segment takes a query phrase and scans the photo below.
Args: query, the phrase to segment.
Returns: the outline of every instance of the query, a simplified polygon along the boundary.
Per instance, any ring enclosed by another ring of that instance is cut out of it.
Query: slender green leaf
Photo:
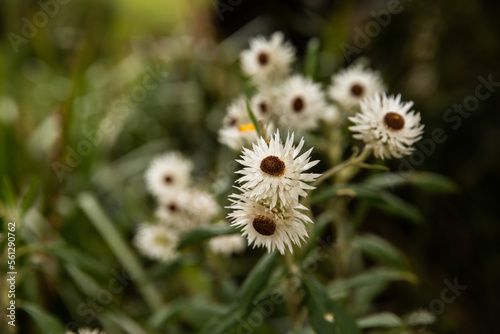
[[[208,322],[206,326],[202,328],[201,334],[218,334],[225,333],[228,329],[237,324],[237,323],[241,318],[237,309],[237,305],[233,305],[228,311],[221,315],[212,319],[212,320]]]
[[[42,252],[47,253],[56,257],[64,262],[64,263],[73,264],[98,278],[104,278],[103,274],[106,269],[100,262],[75,248],[68,245],[60,244],[51,244],[47,245],[35,244],[21,248],[19,253]]]
[[[393,313],[389,312],[382,312],[380,313],[372,314],[359,319],[358,319],[357,323],[359,327],[363,329],[368,328],[392,328],[399,327],[403,326],[403,320]]]
[[[262,257],[249,274],[241,286],[238,297],[239,307],[243,314],[246,314],[258,293],[264,289],[276,265],[277,257],[277,252],[272,252]]]
[[[137,283],[138,288],[151,309],[156,309],[160,307],[162,303],[160,296],[155,290],[148,278],[135,254],[127,244],[113,224],[105,214],[95,198],[90,193],[81,193],[78,197],[79,204],[83,210],[87,215],[94,226],[99,232],[111,249],[117,258],[129,273],[131,273],[132,277]]]
[[[28,313],[33,320],[43,333],[52,334],[64,334],[66,331],[64,327],[59,320],[35,303],[27,302],[24,301],[19,303],[19,308],[23,309],[27,313]]]
[[[328,333],[351,334],[361,334],[361,332],[357,326],[354,317],[343,308],[340,304],[328,297],[328,294],[326,290],[318,281],[311,277],[306,276],[303,279],[307,297],[307,303],[311,320],[311,324],[317,333]]]
[[[15,196],[14,187],[10,179],[6,176],[4,176],[2,180],[1,195],[4,200],[6,204],[14,205],[16,201]]]
[[[422,215],[416,207],[408,203],[396,196],[388,192],[368,186],[359,184],[360,185],[336,185],[325,190],[311,199],[311,203],[315,203],[335,196],[345,196],[356,197],[365,200],[370,204],[390,214],[407,219],[415,223],[420,223],[424,220]]]
[[[451,179],[445,176],[436,173],[416,171],[410,174],[398,173],[389,173],[375,174],[369,177],[365,181],[366,183],[374,187],[381,188],[392,188],[405,185],[413,185],[427,191],[432,192],[452,193],[458,191],[458,185]]]
[[[248,114],[251,120],[255,127],[258,137],[261,137],[262,135],[261,133],[259,124],[257,119],[255,115],[252,110],[252,109],[248,100],[245,100]]]
[[[305,63],[305,71],[304,71],[306,75],[312,78],[314,78],[316,71],[318,59],[318,55],[320,44],[319,39],[317,38],[311,38],[307,44],[306,56]]]
[[[436,319],[436,316],[432,313],[421,308],[421,309],[415,311],[410,314],[404,318],[404,320],[407,325],[414,326],[425,326],[434,323]]]
[[[189,246],[200,244],[204,241],[213,237],[225,235],[239,233],[234,227],[227,225],[210,225],[208,226],[204,226],[183,235],[178,245],[178,249],[182,249]]]
[[[408,262],[403,253],[401,252],[387,241],[383,239],[378,236],[371,234],[365,234],[356,236],[353,242],[353,246],[358,248],[371,257],[381,263],[397,269],[401,269],[404,270],[408,269]]]
[[[23,196],[21,202],[21,212],[24,213],[32,206],[36,199],[38,192],[40,184],[40,179],[36,178],[31,181],[31,182]]]
[[[369,285],[377,284],[385,282],[398,281],[407,281],[415,284],[418,280],[416,276],[409,272],[388,268],[382,268],[384,267],[370,270],[344,280],[338,280],[328,285],[327,289],[330,296],[334,298],[337,296],[342,295],[350,289],[353,289]]]
[[[127,333],[130,334],[149,334],[150,332],[146,330],[134,320],[131,317],[120,311],[115,309],[115,310],[103,312],[103,316],[112,321]]]

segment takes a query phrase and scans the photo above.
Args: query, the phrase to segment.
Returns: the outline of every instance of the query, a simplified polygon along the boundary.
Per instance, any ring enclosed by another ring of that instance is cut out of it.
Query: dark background
[[[443,313],[437,315],[436,333],[489,333],[498,331],[500,302],[500,210],[498,190],[500,186],[500,86],[472,112],[468,118],[445,122],[444,112],[456,104],[462,104],[467,96],[474,95],[479,75],[486,79],[490,74],[495,82],[500,82],[500,3],[493,1],[401,1],[402,12],[391,16],[391,22],[358,53],[352,56],[353,61],[359,56],[369,56],[372,68],[380,70],[389,87],[389,91],[400,92],[404,98],[415,101],[416,109],[421,111],[425,130],[425,138],[430,138],[433,129],[443,129],[447,139],[441,143],[436,143],[435,148],[416,169],[441,173],[450,176],[460,187],[459,194],[452,196],[433,196],[430,202],[428,196],[410,189],[399,190],[399,194],[423,210],[426,218],[425,224],[418,226],[390,222],[391,218],[372,212],[368,219],[370,223],[365,229],[375,231],[401,247],[410,258],[421,282],[412,292],[405,286],[394,285],[380,301],[398,299],[398,304],[383,305],[396,311],[421,307],[427,309],[446,287],[444,280],[452,282],[456,278],[460,285],[466,285],[467,289],[453,302],[446,305]],[[253,29],[252,22],[257,19],[268,23],[263,32],[283,30],[303,54],[308,39],[315,36],[321,39],[323,49],[334,55],[333,62],[344,66],[351,63],[342,56],[340,43],[345,42],[355,46],[356,28],[364,29],[367,22],[374,20],[369,11],[386,9],[388,1],[243,1],[232,10],[223,12],[223,21],[214,15],[218,38],[222,40],[247,25]],[[392,169],[399,169],[399,161],[391,161]],[[450,117],[459,115],[451,112]]]

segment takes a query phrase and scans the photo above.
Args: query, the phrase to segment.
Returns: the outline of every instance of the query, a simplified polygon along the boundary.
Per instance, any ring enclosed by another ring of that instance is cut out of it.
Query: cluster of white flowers
[[[309,162],[310,150],[298,157],[304,143],[303,139],[294,147],[294,135],[289,135],[283,145],[278,132],[273,136],[275,128],[302,133],[316,130],[322,121],[329,126],[330,131],[341,131],[342,121],[347,119],[355,124],[349,127],[355,139],[363,140],[367,150],[379,158],[400,158],[411,153],[413,144],[421,138],[423,130],[418,112],[410,111],[413,102],[401,102],[400,96],[387,96],[385,86],[379,73],[358,65],[353,65],[332,76],[330,86],[325,89],[311,78],[291,73],[291,66],[295,59],[295,50],[284,38],[282,33],[276,32],[267,40],[261,36],[251,40],[249,49],[243,51],[240,57],[242,70],[256,87],[256,92],[247,102],[245,96],[240,96],[229,107],[222,127],[219,132],[220,142],[237,151],[244,150],[240,160],[236,160],[245,167],[237,173],[244,175],[237,180],[241,194],[230,195],[232,203],[229,217],[233,225],[242,228],[243,233],[254,246],[266,246],[270,252],[277,248],[283,254],[287,248],[292,252],[292,244],[298,244],[308,235],[304,224],[312,222],[302,211],[307,209],[299,203],[299,198],[306,195],[306,190],[314,188],[306,183],[314,180],[320,175],[303,173],[318,162]],[[260,128],[262,137],[257,136]]]
[[[134,239],[135,246],[146,256],[156,260],[168,261],[176,257],[176,248],[180,234],[211,222],[219,212],[219,206],[215,200],[209,193],[191,186],[192,181],[191,176],[194,164],[177,152],[170,152],[153,159],[145,175],[147,188],[156,199],[158,204],[156,212],[158,223],[154,224],[146,223],[140,224]]]
[[[400,158],[411,153],[413,144],[420,139],[423,131],[419,114],[409,110],[413,103],[402,103],[400,97],[386,96],[386,88],[379,73],[358,65],[353,65],[332,76],[330,86],[324,89],[310,78],[297,74],[291,74],[291,66],[295,59],[295,49],[284,38],[282,33],[276,32],[267,40],[261,36],[251,40],[249,49],[243,51],[240,56],[242,69],[256,87],[256,94],[249,99],[251,109],[264,130],[262,136],[269,139],[276,127],[290,131],[304,132],[316,130],[322,121],[330,125],[337,125],[347,118],[355,124],[348,129],[354,132],[354,138],[365,142],[377,158]],[[244,97],[240,97],[229,106],[223,126],[219,132],[220,142],[239,152],[242,147],[249,147],[258,140],[257,130],[249,116]]]
[[[237,161],[245,167],[236,173],[244,175],[237,180],[240,185],[241,194],[231,194],[232,211],[228,216],[234,226],[241,228],[243,233],[254,246],[266,246],[269,252],[278,249],[282,255],[287,247],[293,253],[292,243],[298,245],[307,235],[307,231],[304,225],[312,222],[309,217],[301,212],[308,209],[299,203],[299,198],[307,196],[306,190],[314,188],[306,183],[313,181],[320,175],[305,172],[320,161],[310,161],[311,149],[298,156],[304,144],[303,137],[297,147],[293,146],[294,134],[289,135],[283,145],[278,130],[268,143],[261,136],[251,150],[244,148],[241,160]]]

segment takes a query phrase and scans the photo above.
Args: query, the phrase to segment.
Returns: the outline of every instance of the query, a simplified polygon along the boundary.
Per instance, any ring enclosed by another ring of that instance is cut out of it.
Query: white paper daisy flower
[[[219,142],[236,151],[240,151],[242,147],[249,146],[257,140],[257,131],[248,114],[246,103],[244,98],[240,97],[230,104],[227,114],[224,119],[223,123],[224,123],[223,127],[219,130]]]
[[[348,111],[355,110],[359,110],[360,101],[363,99],[385,91],[385,87],[379,73],[369,69],[365,69],[359,66],[352,66],[341,71],[332,77],[331,81],[332,83],[329,89],[329,96],[340,105]]]
[[[285,144],[282,143],[278,130],[268,143],[262,137],[253,146],[253,150],[244,149],[240,160],[236,160],[245,167],[235,173],[243,174],[237,181],[245,192],[247,196],[257,201],[264,201],[268,202],[271,208],[275,207],[280,200],[280,205],[285,206],[297,203],[300,196],[307,197],[306,190],[315,188],[305,182],[312,182],[321,174],[303,173],[307,170],[316,165],[319,161],[309,161],[312,148],[298,157],[304,143],[303,137],[296,148],[293,146],[294,134],[288,135]]]
[[[162,223],[172,227],[181,232],[187,231],[208,223],[219,213],[219,206],[213,197],[209,194],[203,191],[195,189],[181,189],[167,194],[159,198],[159,205],[156,213]]]
[[[368,147],[373,149],[374,155],[379,158],[400,158],[406,155],[410,155],[414,149],[412,145],[422,138],[424,125],[420,124],[420,114],[409,110],[413,107],[413,102],[401,102],[401,95],[386,97],[388,96],[379,94],[361,101],[361,112],[349,118],[355,125],[348,128],[354,133],[353,137],[364,141]]]
[[[136,248],[145,256],[154,260],[169,261],[177,256],[176,249],[178,241],[178,236],[172,229],[165,225],[161,224],[155,224],[143,223],[139,225],[133,241]]]
[[[266,205],[248,198],[243,195],[233,194],[231,197],[232,204],[229,208],[233,210],[227,217],[232,221],[231,225],[242,229],[242,235],[247,237],[249,244],[253,244],[253,248],[264,246],[271,252],[277,249],[281,254],[285,253],[286,248],[293,253],[292,244],[300,245],[303,240],[307,237],[306,223],[312,223],[309,217],[298,211],[308,209],[299,204],[270,208]]]
[[[243,252],[246,247],[246,242],[244,238],[239,234],[235,234],[231,235],[227,235],[215,237],[209,240],[208,245],[209,249],[214,253],[223,255],[228,256],[232,254],[239,253]]]
[[[275,32],[267,41],[263,36],[259,36],[250,40],[250,48],[242,52],[240,56],[242,69],[245,74],[249,76],[256,85],[261,86],[268,86],[276,83],[288,75],[291,65],[295,58],[295,49],[289,43],[285,42],[284,35],[280,32]]]
[[[250,104],[253,112],[258,120],[262,120],[267,123],[273,120],[276,116],[277,111],[277,107],[278,91],[275,89],[265,89],[267,90],[262,90],[252,97]]]
[[[157,157],[152,160],[148,169],[145,174],[146,184],[149,191],[156,196],[161,196],[178,188],[187,187],[191,181],[191,172],[193,168],[192,162],[185,158],[178,152],[170,152]]]
[[[318,122],[325,110],[326,104],[324,95],[320,85],[315,83],[311,79],[298,75],[296,75],[286,80],[280,87],[279,92],[278,106],[279,120],[278,124],[288,130],[306,131],[317,128]]]

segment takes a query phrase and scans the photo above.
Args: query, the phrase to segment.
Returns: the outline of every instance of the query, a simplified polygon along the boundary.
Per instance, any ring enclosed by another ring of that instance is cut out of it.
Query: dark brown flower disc
[[[274,221],[269,218],[262,216],[257,216],[253,221],[252,225],[253,225],[254,229],[260,234],[266,236],[270,236],[274,234],[276,229],[276,225]]]
[[[262,65],[264,66],[265,65],[269,62],[269,55],[267,53],[263,52],[260,52],[258,56],[258,62]]]
[[[301,97],[297,97],[293,100],[292,107],[293,105],[293,110],[297,113],[301,112],[304,109],[305,103],[304,99]]]
[[[177,205],[174,203],[171,203],[167,204],[167,209],[172,212],[176,212],[178,209]]]
[[[260,168],[263,172],[273,176],[280,176],[284,174],[285,168],[286,167],[284,162],[277,157],[275,156],[268,156],[261,161]]]
[[[353,84],[351,88],[351,92],[354,96],[358,97],[362,96],[364,92],[364,87],[359,84]]]
[[[405,124],[405,121],[403,116],[395,112],[389,112],[385,115],[384,120],[384,122],[388,128],[395,130],[399,130],[403,128]]]
[[[168,184],[172,184],[173,182],[173,177],[169,175],[165,175],[163,181],[164,179],[164,183]]]
[[[264,102],[260,102],[258,106],[259,106],[260,111],[265,114],[266,112],[267,114],[267,104]]]

